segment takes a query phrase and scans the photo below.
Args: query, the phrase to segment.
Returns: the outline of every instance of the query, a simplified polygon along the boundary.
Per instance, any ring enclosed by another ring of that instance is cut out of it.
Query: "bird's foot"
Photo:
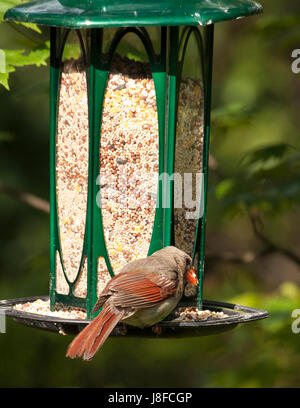
[[[158,326],[159,325],[156,325],[152,326],[152,332],[156,334],[157,335],[161,335],[162,333],[162,327]]]

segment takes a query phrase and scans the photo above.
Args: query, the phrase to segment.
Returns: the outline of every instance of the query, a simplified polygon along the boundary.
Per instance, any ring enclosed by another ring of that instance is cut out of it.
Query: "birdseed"
[[[118,273],[127,263],[147,256],[152,234],[156,203],[158,163],[159,158],[158,149],[158,122],[155,89],[149,63],[136,62],[129,59],[116,56],[113,61],[104,98],[101,133],[100,164],[100,174],[101,208],[104,232],[108,252],[114,273]],[[102,259],[98,264],[98,290],[99,294],[110,278],[105,263]]]
[[[211,319],[221,319],[229,317],[228,315],[227,315],[223,312],[218,312],[207,310],[199,310],[198,308],[194,307],[189,307],[185,308],[181,307],[176,310],[174,314],[175,316],[175,320],[190,321],[201,321]]]
[[[37,314],[42,316],[55,317],[66,319],[85,320],[88,318],[85,310],[76,307],[66,306],[59,304],[57,304],[54,311],[50,311],[50,301],[48,300],[37,299],[36,301],[30,302],[22,303],[14,305],[13,309],[23,312]],[[200,311],[195,307],[179,307],[174,313],[174,320],[187,321],[204,321],[210,319],[222,319],[230,317],[223,312],[218,312],[207,310]]]
[[[86,311],[76,307],[64,306],[60,304],[57,304],[54,311],[50,311],[50,301],[48,300],[37,299],[36,301],[30,302],[22,303],[14,305],[14,309],[19,311],[41,315],[48,316],[63,318],[68,319],[86,319],[87,317]]]
[[[199,201],[200,188],[197,192],[196,185],[196,173],[200,174],[202,170],[203,132],[203,101],[202,82],[191,79],[182,79],[180,83],[176,133],[175,158],[175,173],[179,173],[182,178],[182,187],[183,195],[180,190],[178,199],[182,199],[182,207],[174,209],[174,228],[175,242],[176,246],[192,256],[198,218],[197,213],[197,196]],[[187,173],[191,178],[187,179]],[[189,218],[189,212],[193,218]],[[195,206],[192,202],[195,201]]]
[[[66,275],[71,282],[75,281],[81,261],[84,237],[87,200],[88,172],[88,145],[89,141],[88,126],[88,112],[87,83],[85,67],[81,59],[77,60],[71,59],[63,63],[62,67],[60,84],[57,126],[56,155],[56,178],[57,200],[60,241],[63,261]],[[68,294],[68,285],[64,277],[62,267],[59,256],[57,256],[57,293]],[[75,294],[80,297],[84,297],[86,293],[86,274],[87,262],[83,266],[82,277],[75,287]]]

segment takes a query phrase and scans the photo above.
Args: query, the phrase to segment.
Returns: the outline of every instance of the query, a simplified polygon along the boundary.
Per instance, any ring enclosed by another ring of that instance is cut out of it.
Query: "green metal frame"
[[[207,200],[208,178],[209,145],[210,141],[210,129],[211,107],[212,80],[213,62],[214,29],[214,24],[204,28],[204,48],[205,52],[204,59],[204,121],[203,153],[202,164],[204,178],[203,181],[203,192],[200,200],[201,204],[199,209],[202,213],[202,217],[198,219],[198,223],[196,233],[194,252],[193,257],[198,249],[199,252],[198,261],[199,294],[198,299],[198,308],[202,310],[203,292],[203,283],[205,254],[205,234],[206,220]]]
[[[262,12],[262,6],[255,1],[250,0],[137,0],[43,0],[37,0],[14,7],[4,15],[7,20],[30,22],[38,24],[76,29],[83,28],[117,27],[174,26],[203,26],[213,24],[217,22],[235,19],[257,14]]]

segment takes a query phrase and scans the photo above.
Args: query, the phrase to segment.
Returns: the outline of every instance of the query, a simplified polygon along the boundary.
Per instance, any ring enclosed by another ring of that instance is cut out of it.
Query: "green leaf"
[[[251,118],[251,112],[245,109],[245,105],[238,103],[234,103],[226,106],[222,108],[216,109],[212,111],[212,122],[215,128],[216,128],[224,134],[227,130],[239,127],[248,124]]]
[[[26,54],[24,57],[23,62],[23,66],[26,65],[35,65],[38,67],[42,65],[47,65],[46,62],[49,56],[49,49],[47,48],[42,48],[31,51],[27,56]]]
[[[283,33],[286,34],[287,29],[292,29],[300,26],[300,15],[294,14],[289,14],[285,15],[267,15],[263,17],[257,21],[256,26],[257,30],[262,31],[264,35],[268,35],[274,37],[274,35]]]
[[[47,46],[43,44],[40,48],[25,52],[24,50],[1,50],[2,52],[0,55],[0,85],[4,86],[9,91],[9,74],[15,71],[15,67],[19,66],[34,65],[38,66],[46,65],[46,61],[49,55],[49,50]],[[4,15],[7,10],[11,8],[25,2],[20,0],[0,0],[0,22],[3,21]],[[40,34],[42,33],[41,29],[35,24],[29,23],[21,23],[16,22],[15,24],[21,25]],[[3,61],[3,60],[5,61],[5,66]]]
[[[8,81],[10,73],[15,71],[15,67],[18,67],[30,65],[35,65],[37,66],[46,65],[46,61],[49,56],[49,49],[46,45],[45,48],[40,48],[33,50],[26,54],[24,50],[1,50],[1,55],[5,60],[5,72],[0,73],[0,82],[5,88],[9,90],[9,86]],[[3,57],[4,53],[5,57]]]
[[[31,51],[28,55],[24,54],[24,50],[4,50],[4,51],[6,55],[6,62],[7,66],[19,66],[34,65],[38,66],[42,65],[46,65],[46,59],[48,58],[49,54],[49,50],[48,48],[44,48],[42,49],[38,49]]]
[[[26,27],[27,28],[31,29],[31,30],[35,31],[40,34],[43,32],[41,30],[36,24],[32,23],[27,23],[21,22],[23,23],[18,23]]]
[[[22,1],[18,0],[1,0],[0,3],[0,21],[3,21],[3,17],[6,11],[11,8],[16,6],[22,3]]]
[[[7,74],[0,73],[0,84],[4,86],[7,90],[9,90],[9,86],[8,81],[9,76],[8,72]]]
[[[80,45],[75,43],[66,42],[64,48],[62,60],[65,61],[72,58],[77,59],[80,57],[81,53]]]
[[[0,142],[4,142],[11,141],[13,140],[13,136],[10,132],[6,131],[0,131]]]
[[[15,68],[12,66],[6,66],[6,72],[4,73],[0,73],[0,84],[4,86],[7,90],[9,90],[9,86],[8,82],[9,76],[10,73],[15,71]]]
[[[216,196],[220,199],[221,199],[229,195],[233,190],[235,183],[233,179],[226,179],[219,183],[216,188]]]
[[[279,143],[281,144],[271,145],[257,149],[251,152],[247,153],[241,161],[242,166],[248,166],[255,165],[254,168],[261,168],[263,165],[265,169],[267,166],[268,168],[273,167],[283,160],[286,154],[290,151],[291,147],[289,144],[283,143]]]

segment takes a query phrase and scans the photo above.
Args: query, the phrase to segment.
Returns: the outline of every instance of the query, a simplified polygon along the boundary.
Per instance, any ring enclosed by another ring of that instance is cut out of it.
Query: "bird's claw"
[[[161,335],[162,333],[162,327],[158,326],[159,325],[156,325],[152,326],[152,332],[156,334],[157,335]]]

